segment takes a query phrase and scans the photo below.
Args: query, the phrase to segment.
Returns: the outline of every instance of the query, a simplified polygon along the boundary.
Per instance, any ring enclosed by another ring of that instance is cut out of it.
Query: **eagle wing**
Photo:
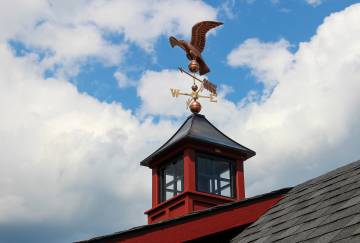
[[[206,37],[206,33],[211,29],[223,24],[224,23],[213,21],[204,21],[198,23],[193,26],[192,31],[191,45],[192,45],[199,50],[200,54],[204,49],[205,47]]]

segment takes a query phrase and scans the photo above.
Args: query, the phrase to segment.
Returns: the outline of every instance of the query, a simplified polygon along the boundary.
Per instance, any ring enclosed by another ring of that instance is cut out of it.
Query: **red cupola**
[[[255,155],[255,152],[239,144],[225,135],[213,125],[203,115],[195,114],[191,114],[186,120],[176,133],[162,146],[156,151],[141,162],[141,165],[146,166],[152,169],[152,208],[144,213],[148,215],[148,223],[158,222],[167,219],[180,216],[229,202],[240,200],[245,198],[243,162],[247,159]]]

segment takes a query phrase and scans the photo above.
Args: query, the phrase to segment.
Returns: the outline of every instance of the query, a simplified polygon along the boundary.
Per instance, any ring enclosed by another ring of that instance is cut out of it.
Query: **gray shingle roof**
[[[226,148],[237,151],[241,151],[247,158],[254,156],[255,152],[238,143],[230,138],[224,134],[208,121],[203,115],[197,114],[193,114],[189,116],[178,130],[168,141],[152,154],[142,161],[140,164],[144,166],[148,166],[148,164],[154,157],[168,149],[174,146],[185,139],[189,139],[193,140],[217,145]]]
[[[360,161],[357,161],[301,184],[295,187],[286,194],[284,198],[256,221],[231,241],[232,243],[239,242],[304,242],[360,242]]]

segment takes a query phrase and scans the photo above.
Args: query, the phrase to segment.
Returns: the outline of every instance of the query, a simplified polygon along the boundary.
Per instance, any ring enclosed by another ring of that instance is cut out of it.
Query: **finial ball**
[[[190,104],[190,108],[191,112],[196,114],[200,112],[201,108],[201,104],[197,101],[195,100]]]
[[[194,73],[198,72],[199,70],[199,65],[197,61],[195,60],[191,60],[189,63],[188,67],[191,72]]]

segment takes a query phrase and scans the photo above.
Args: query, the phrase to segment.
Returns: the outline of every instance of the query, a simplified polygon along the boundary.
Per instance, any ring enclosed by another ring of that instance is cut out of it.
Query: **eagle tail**
[[[199,64],[199,74],[202,75],[206,74],[206,73],[210,72],[210,70],[207,65],[201,57],[199,58],[197,59],[199,60],[197,60]]]

